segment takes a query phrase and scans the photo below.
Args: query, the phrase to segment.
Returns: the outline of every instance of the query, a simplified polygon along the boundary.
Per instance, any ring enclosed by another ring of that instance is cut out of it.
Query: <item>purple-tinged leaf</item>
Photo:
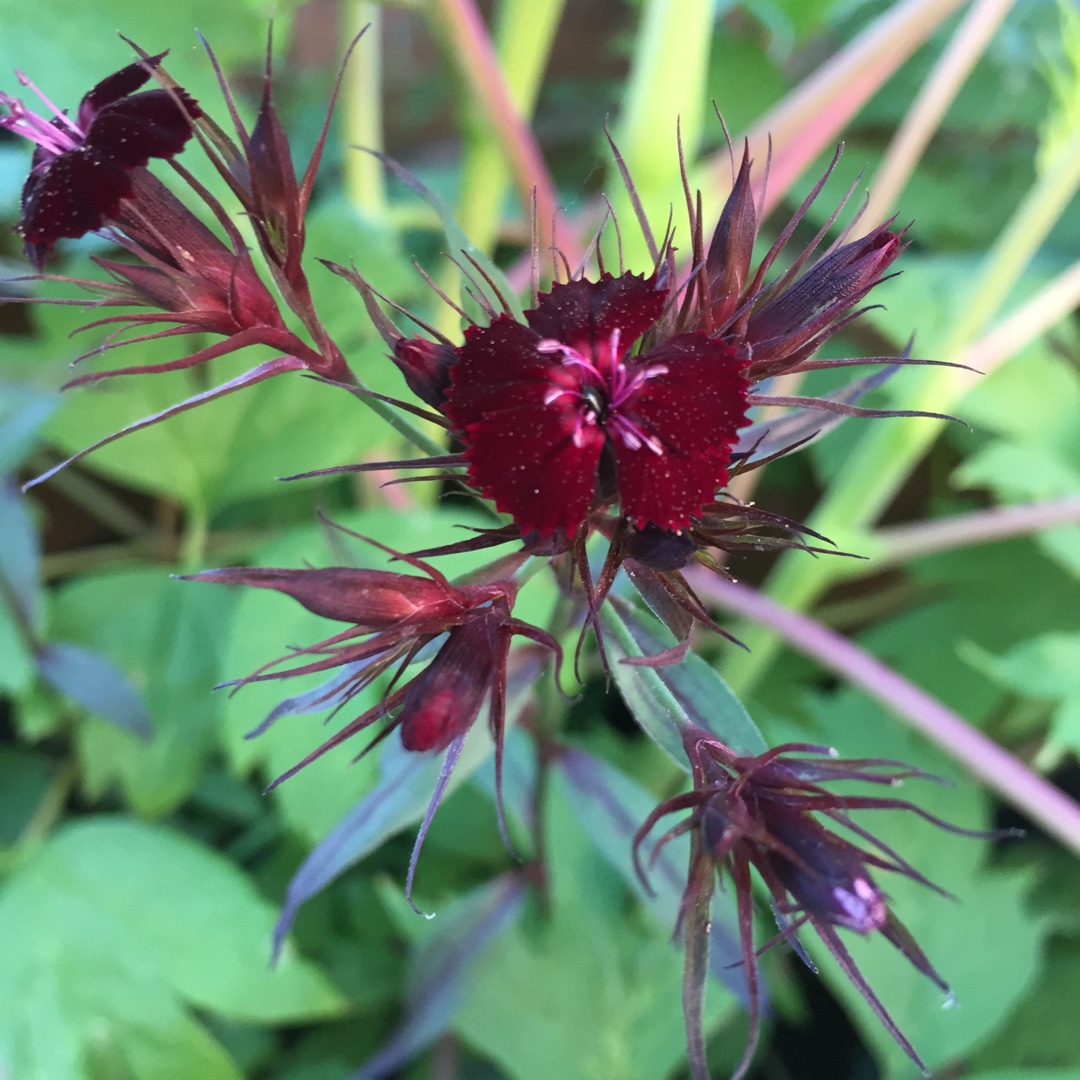
[[[796,444],[801,450],[839,425],[846,419],[846,415],[824,408],[799,408],[771,419],[753,424],[741,430],[739,440],[733,450],[733,455],[751,454],[751,461],[766,458]],[[822,400],[832,402],[842,406],[851,406],[870,391],[881,386],[899,370],[901,365],[894,364],[855,380],[838,391],[822,396]],[[767,384],[758,391],[768,396]]]
[[[369,661],[359,661],[345,666],[331,678],[307,691],[284,699],[273,709],[259,725],[246,734],[245,738],[252,739],[264,733],[279,719],[285,716],[300,715],[334,708],[347,701],[353,696],[352,687],[353,680],[365,667],[369,666]]]
[[[653,656],[669,651],[674,643],[673,636],[651,615],[632,606],[620,597],[612,596],[602,609],[602,618],[610,634],[605,643],[613,660],[612,672],[621,695],[640,726],[685,769],[687,762],[680,731],[690,723],[710,732],[740,754],[754,755],[767,749],[763,738],[743,706],[723,680],[703,659],[691,653],[678,663],[655,667],[623,662],[629,659]]]
[[[59,395],[30,388],[15,386],[4,386],[0,391],[0,476],[12,472],[22,461],[35,441],[39,428],[59,404]]]
[[[69,697],[104,720],[144,738],[149,738],[153,732],[150,717],[140,696],[125,676],[106,659],[90,651],[68,643],[54,642],[42,646],[35,656],[40,675],[57,691]]]
[[[526,882],[520,875],[506,874],[483,886],[461,901],[446,919],[439,921],[419,949],[409,971],[404,1019],[386,1043],[353,1076],[352,1080],[376,1080],[394,1072],[436,1040],[449,1024],[459,1003],[465,983],[473,966],[487,944],[518,916],[525,894]]]
[[[273,952],[278,956],[300,906],[390,837],[423,818],[439,778],[445,755],[407,752],[396,739],[387,743],[380,758],[381,779],[307,857],[290,882],[282,912],[275,927]],[[456,769],[447,786],[451,791],[471,774],[491,752],[492,743],[485,724],[477,723],[467,739]]]
[[[235,378],[149,416],[134,422],[78,452],[25,484],[23,490],[27,490],[42,483],[64,468],[100,448],[124,436],[138,431],[195,407],[287,371],[306,370],[308,365],[301,359],[291,356],[279,356],[256,367]]]
[[[675,929],[686,883],[690,844],[685,836],[675,837],[661,849],[649,869],[650,894],[633,867],[632,846],[638,828],[655,807],[656,798],[611,764],[573,748],[558,757],[557,765],[565,776],[572,806],[580,823],[602,856],[663,926]],[[708,965],[714,978],[734,992],[746,1008],[749,1002],[741,959],[737,915],[730,895],[719,892],[714,896]]]
[[[24,628],[29,632],[39,625],[41,614],[41,599],[39,573],[39,549],[36,531],[28,513],[26,503],[11,480],[0,480],[0,574],[6,586],[2,591],[17,607],[17,617]]]

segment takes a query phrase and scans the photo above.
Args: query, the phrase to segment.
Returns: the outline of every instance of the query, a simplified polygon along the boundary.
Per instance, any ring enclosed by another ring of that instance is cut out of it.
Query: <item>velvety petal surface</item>
[[[106,107],[96,117],[87,136],[86,149],[127,169],[146,165],[151,158],[168,158],[180,153],[193,132],[188,118],[167,90],[162,89],[144,92]],[[199,116],[198,107],[192,98],[179,90],[179,96],[193,116]]]
[[[717,490],[728,481],[727,467],[738,429],[746,424],[748,381],[743,373],[745,366],[727,345],[698,334],[676,336],[627,366],[632,372],[635,367],[667,367],[667,372],[647,379],[620,412],[663,445],[659,455],[646,446],[633,448],[617,437],[612,442],[617,464],[617,480],[623,512],[639,529],[649,523],[671,531],[686,527],[690,518],[714,499]]]
[[[585,354],[597,346],[606,346],[613,332],[619,330],[622,350],[626,350],[661,317],[668,294],[667,290],[656,288],[655,277],[626,274],[615,277],[605,273],[598,282],[580,280],[554,284],[550,292],[542,296],[536,308],[525,312],[526,321],[542,338],[557,340]]]
[[[29,253],[32,247],[50,248],[59,238],[77,238],[102,227],[131,189],[130,177],[125,169],[84,149],[61,154],[28,179],[23,189],[21,227]]]

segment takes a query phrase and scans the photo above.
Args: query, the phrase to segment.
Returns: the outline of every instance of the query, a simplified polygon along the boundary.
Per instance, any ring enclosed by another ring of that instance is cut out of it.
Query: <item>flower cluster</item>
[[[728,488],[733,477],[804,445],[822,427],[822,415],[894,415],[854,405],[865,380],[827,399],[776,394],[769,379],[835,365],[925,362],[901,358],[814,359],[820,346],[859,314],[868,291],[887,277],[905,242],[887,224],[818,252],[840,209],[799,252],[785,250],[826,180],[822,178],[755,268],[752,256],[760,228],[747,150],[709,243],[689,189],[688,253],[680,263],[671,230],[660,245],[641,219],[653,263],[642,271],[566,265],[523,313],[487,279],[474,293],[484,312],[454,342],[412,318],[426,333],[404,335],[386,314],[378,291],[353,270],[327,264],[355,285],[407,385],[421,405],[381,399],[439,425],[447,437],[446,452],[416,460],[368,463],[331,470],[427,468],[506,518],[462,541],[406,554],[367,540],[410,570],[228,567],[189,575],[188,580],[275,590],[345,627],[315,644],[299,647],[229,686],[328,674],[327,682],[285,698],[251,734],[289,715],[347,708],[362,691],[378,686],[381,694],[270,786],[361,732],[375,731],[364,752],[396,730],[409,753],[445,753],[442,778],[428,807],[409,869],[410,892],[419,846],[463,745],[485,707],[494,744],[498,813],[503,832],[502,763],[511,673],[523,655],[561,662],[560,635],[579,626],[595,631],[602,658],[599,609],[621,572],[673,634],[677,644],[644,664],[679,663],[695,620],[724,634],[681,572],[694,561],[722,572],[725,553],[783,545],[807,548],[823,539],[796,522],[739,501]],[[247,130],[225,79],[218,73],[235,136],[227,134],[161,67],[165,53],[141,58],[94,86],[71,119],[19,75],[49,111],[41,117],[5,94],[0,125],[35,143],[19,226],[37,276],[81,286],[102,306],[128,309],[88,324],[115,328],[98,351],[199,334],[201,343],[179,359],[86,374],[72,384],[193,367],[255,344],[278,354],[243,375],[105,438],[113,438],[285,371],[305,370],[370,399],[315,311],[304,265],[305,217],[327,133],[328,115],[307,168],[299,177],[273,102],[269,61],[255,125]],[[681,914],[687,953],[686,1005],[693,1076],[707,1077],[700,1019],[708,909],[718,869],[734,881],[751,1008],[749,1045],[736,1076],[746,1073],[757,1040],[760,1006],[750,869],[767,887],[783,939],[805,958],[796,932],[809,924],[910,1057],[919,1059],[852,962],[837,931],[879,932],[943,990],[946,985],[887,905],[870,869],[896,872],[934,888],[913,867],[851,819],[850,810],[905,809],[949,828],[902,799],[831,794],[834,779],[886,784],[919,773],[890,762],[832,760],[821,747],[786,744],[753,758],[737,756],[709,733],[684,727],[694,789],[659,806],[638,832],[635,853],[661,816],[689,812],[664,838],[690,832],[692,855]],[[58,241],[98,231],[127,253],[123,258],[94,257],[110,281],[67,278],[42,272]],[[564,596],[550,627],[537,626],[514,615],[518,593],[528,571],[551,563]],[[201,147],[244,210],[261,263],[219,201],[176,158],[189,144]],[[454,582],[423,558],[506,545],[517,549]],[[760,404],[788,409],[778,422],[753,422]],[[862,847],[825,827],[820,815],[865,841]],[[152,161],[169,170],[170,186],[149,169]]]

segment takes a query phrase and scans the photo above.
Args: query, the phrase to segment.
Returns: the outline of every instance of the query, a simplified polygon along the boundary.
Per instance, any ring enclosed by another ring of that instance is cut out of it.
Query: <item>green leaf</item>
[[[1023,642],[1000,657],[971,645],[963,657],[995,680],[1022,696],[1052,700],[1060,703],[1051,718],[1050,739],[1056,752],[1061,749],[1080,751],[1080,634],[1062,633],[1043,634]]]
[[[170,494],[189,506],[212,511],[280,489],[279,476],[353,462],[390,430],[349,393],[288,372],[170,418],[92,452],[87,465],[121,482],[143,490]],[[109,386],[73,394],[47,429],[50,439],[65,452],[73,453],[135,421],[169,407],[204,389],[203,372],[123,376]],[[140,362],[158,362],[184,356],[186,346],[174,339],[141,346]],[[208,376],[214,386],[237,374],[235,359],[212,365]],[[270,357],[264,350],[246,350],[241,360],[249,367]]]
[[[673,646],[674,636],[653,617],[613,595],[601,610],[602,622],[611,639],[608,643],[613,675],[621,695],[641,727],[688,772],[689,768],[679,731],[688,721],[714,734],[739,754],[758,754],[767,747],[745,708],[723,680],[704,660],[690,652],[679,662],[657,667],[625,663],[627,659],[654,656]]]
[[[976,1056],[972,1064],[974,1071],[1005,1065],[1022,1066],[1074,1066],[1070,1073],[1080,1078],[1080,1042],[1077,1038],[1076,1004],[1080,999],[1080,943],[1055,937],[1047,950],[1044,968],[1036,985],[993,1039]],[[1051,1075],[1047,1068],[1023,1076]]]
[[[965,1080],[1080,1080],[1080,1069],[1069,1068],[1065,1069],[1046,1069],[1038,1068],[1032,1069],[1016,1068],[971,1074]]]
[[[163,569],[147,569],[83,578],[58,592],[52,622],[57,636],[83,643],[108,658],[142,693],[153,723],[153,738],[147,743],[110,724],[88,717],[77,728],[77,745],[84,769],[84,785],[97,798],[117,782],[132,806],[145,815],[161,814],[178,805],[197,785],[204,759],[216,735],[219,702],[209,692],[218,679],[218,650],[229,621],[233,600],[225,591],[198,590],[170,579]]]
[[[197,45],[194,30],[198,26],[215,49],[226,70],[239,62],[255,59],[262,53],[270,4],[226,4],[208,0],[183,0],[167,4],[132,5],[122,0],[103,0],[87,5],[61,0],[45,0],[31,9],[15,0],[0,0],[0,24],[5,28],[0,43],[0,75],[5,89],[12,93],[23,89],[10,84],[13,68],[21,68],[59,107],[74,111],[82,97],[97,81],[134,60],[131,48],[117,36],[121,32],[149,51],[174,50],[166,62],[173,75],[198,98],[207,99],[216,111],[220,96],[208,61]]]
[[[0,950],[6,959],[0,973],[0,1063],[21,1080],[109,1080],[127,1078],[238,1080],[239,1075],[222,1050],[186,1013],[185,1005],[256,1023],[296,1022],[340,1014],[345,1003],[319,972],[287,950],[274,972],[266,963],[274,911],[236,867],[188,837],[166,829],[117,818],[101,818],[70,825],[51,838],[5,885],[0,895]]]

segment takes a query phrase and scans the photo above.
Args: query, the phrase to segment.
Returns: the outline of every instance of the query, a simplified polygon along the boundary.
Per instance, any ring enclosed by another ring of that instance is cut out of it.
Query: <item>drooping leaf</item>
[[[519,914],[525,892],[525,881],[520,877],[505,875],[459,900],[434,923],[413,958],[410,968],[406,1001],[406,1014],[401,1024],[379,1050],[355,1075],[354,1080],[377,1080],[394,1072],[433,1042],[448,1026],[464,992],[469,974],[488,943],[499,935]]]
[[[145,705],[130,682],[106,659],[84,648],[61,642],[52,642],[40,648],[36,655],[38,669],[44,679],[57,691],[71,698],[103,720],[144,738],[150,737],[152,724]]]
[[[599,1080],[607,1077],[652,1080],[670,1073],[685,1057],[685,1037],[679,994],[682,955],[671,945],[669,931],[627,912],[619,900],[625,889],[613,870],[597,859],[594,844],[577,823],[560,776],[552,781],[547,823],[550,914],[525,916],[493,942],[478,965],[470,992],[455,1019],[455,1030],[515,1080]],[[734,997],[715,984],[708,998],[707,1021],[710,1027],[734,1011]]]
[[[572,748],[558,758],[558,766],[566,779],[569,800],[582,827],[602,855],[664,927],[674,932],[686,883],[689,849],[686,837],[676,837],[653,858],[648,844],[643,848],[642,863],[647,869],[649,889],[645,888],[634,867],[632,856],[634,835],[659,801],[613,765]],[[710,933],[710,968],[714,977],[747,1003],[748,999],[742,970],[737,918],[731,893],[719,891],[713,899],[713,921]]]
[[[5,598],[17,606],[17,618],[29,632],[40,625],[42,610],[39,582],[39,546],[36,532],[25,501],[11,481],[0,477],[0,575],[3,579],[4,587],[0,592],[0,602]]]

